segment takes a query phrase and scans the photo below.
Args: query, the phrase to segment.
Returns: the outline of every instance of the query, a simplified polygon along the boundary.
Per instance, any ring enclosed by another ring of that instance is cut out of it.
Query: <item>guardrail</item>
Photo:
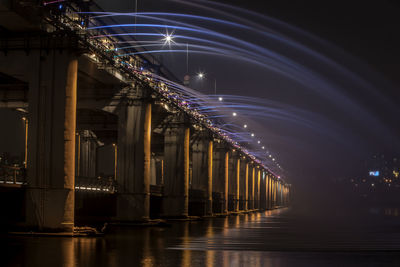
[[[115,193],[117,188],[117,186],[116,182],[113,177],[82,177],[78,176],[75,180],[75,190],[86,191],[98,192],[109,193]]]
[[[0,184],[1,184],[21,185],[26,184],[26,169],[23,167],[16,166],[0,165]]]

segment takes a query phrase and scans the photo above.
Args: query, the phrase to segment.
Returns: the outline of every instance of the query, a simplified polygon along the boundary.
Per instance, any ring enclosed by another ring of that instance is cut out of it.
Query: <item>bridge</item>
[[[26,122],[25,166],[1,166],[0,187],[14,185],[13,190],[24,190],[23,226],[40,231],[56,231],[73,232],[77,215],[96,210],[96,216],[106,217],[114,222],[142,222],[154,218],[188,218],[193,215],[202,216],[224,215],[285,207],[290,203],[290,186],[236,141],[214,126],[213,122],[198,111],[196,103],[187,103],[183,91],[175,90],[180,81],[151,54],[120,56],[113,45],[116,41],[127,40],[124,36],[108,36],[107,33],[118,34],[123,30],[112,29],[84,30],[89,25],[103,25],[112,18],[96,19],[87,15],[86,11],[101,11],[98,7],[85,1],[57,1],[47,4],[43,1],[27,0],[0,0],[0,108],[19,109]],[[98,157],[105,159],[110,166],[108,173],[99,173],[104,161]],[[140,47],[134,47],[132,51],[145,51]]]

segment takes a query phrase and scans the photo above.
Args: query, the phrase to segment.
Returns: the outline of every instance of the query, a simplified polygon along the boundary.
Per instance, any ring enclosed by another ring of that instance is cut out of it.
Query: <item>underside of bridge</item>
[[[215,214],[235,214],[257,210],[272,209],[288,205],[289,199],[289,189],[259,164],[210,131],[187,114],[161,97],[151,86],[138,79],[128,79],[103,61],[94,58],[90,49],[81,45],[74,36],[55,30],[49,34],[43,31],[43,24],[33,34],[32,27],[3,0],[1,8],[8,11],[7,15],[22,21],[19,29],[8,28],[8,24],[1,20],[0,75],[0,108],[17,109],[27,121],[26,170],[21,186],[3,189],[14,191],[17,198],[22,198],[24,215],[17,218],[27,228],[42,231],[63,231],[72,232],[76,223],[112,221],[118,223],[142,222],[154,218],[188,218],[193,215],[202,216],[211,216]]]

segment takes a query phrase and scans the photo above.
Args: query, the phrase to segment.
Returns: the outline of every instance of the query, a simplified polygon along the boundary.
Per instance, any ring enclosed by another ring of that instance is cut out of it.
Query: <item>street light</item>
[[[170,45],[173,41],[173,35],[171,34],[166,33],[168,34],[164,35],[164,39],[162,40],[164,40],[164,44],[166,44]]]
[[[219,101],[223,101],[223,98],[221,97],[218,98]]]
[[[24,123],[24,130],[25,134],[24,139],[25,143],[24,152],[24,167],[27,168],[28,152],[28,118],[24,117],[22,117],[22,119]]]
[[[233,116],[237,116],[237,113],[235,112],[232,113]]]
[[[117,178],[117,171],[118,157],[117,159],[118,155],[118,145],[115,143],[112,144],[112,145],[114,149],[114,179],[116,182]]]
[[[242,127],[247,128],[247,124],[243,124],[245,125]]]
[[[217,80],[218,79],[214,78],[214,93],[216,96],[217,92]],[[197,75],[199,79],[203,79],[205,76],[205,74],[201,72],[197,74]],[[219,101],[222,101],[223,100],[221,96],[219,99]]]

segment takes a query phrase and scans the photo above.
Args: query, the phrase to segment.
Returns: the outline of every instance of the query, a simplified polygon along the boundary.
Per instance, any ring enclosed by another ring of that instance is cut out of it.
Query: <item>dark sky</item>
[[[398,67],[400,56],[398,49],[400,42],[400,37],[398,33],[398,28],[400,24],[398,15],[400,10],[400,5],[398,1],[389,0],[375,1],[295,1],[281,0],[279,1],[225,1],[233,4],[242,6],[280,19],[312,33],[335,44],[384,74],[398,84],[400,81]]]
[[[302,1],[282,0],[250,1],[230,0],[221,2],[249,9],[284,21],[316,35],[335,44],[377,70],[398,84],[400,80],[397,69],[400,56],[398,49],[400,42],[400,38],[398,34],[400,3],[394,0],[368,1],[326,1],[306,0]],[[197,13],[192,10],[187,10],[173,5],[168,1],[138,0],[138,11],[185,11],[189,13]],[[107,11],[133,11],[134,1],[118,0],[114,1],[96,0]]]

